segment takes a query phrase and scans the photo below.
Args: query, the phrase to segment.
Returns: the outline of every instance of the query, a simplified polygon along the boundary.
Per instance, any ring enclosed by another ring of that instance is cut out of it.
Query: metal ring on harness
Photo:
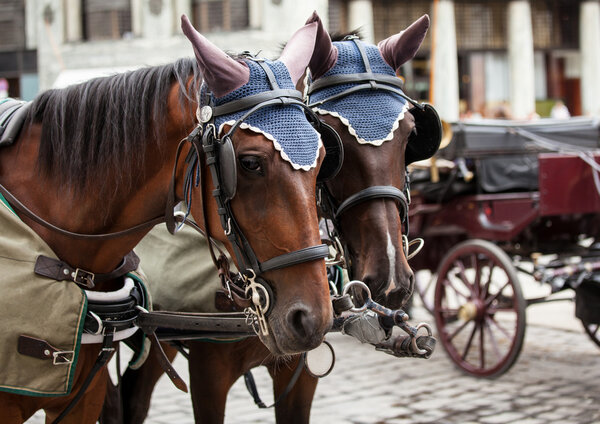
[[[347,295],[351,287],[356,286],[360,287],[367,294],[366,299],[371,299],[371,292],[368,286],[364,282],[357,280],[353,280],[346,284],[343,291],[343,295]],[[360,307],[354,307],[349,310],[352,312],[364,312],[367,308],[367,301]],[[351,298],[354,297],[350,294]]]
[[[249,297],[255,308],[246,308],[247,311],[255,317],[262,335],[266,337],[269,333],[267,322],[267,317],[273,306],[273,293],[269,285],[263,280],[257,277],[253,270],[249,269],[247,271],[250,275],[244,275],[246,282],[245,291],[245,295]]]
[[[418,254],[424,245],[424,240],[421,238],[416,238],[408,242],[408,237],[403,234],[402,237],[402,244],[406,259],[409,260]],[[416,245],[414,244],[419,244],[411,254],[409,251],[411,246]]]
[[[420,349],[417,345],[417,341],[416,343],[417,338],[416,336],[420,328],[425,328],[428,334],[427,334],[430,338],[433,334],[433,333],[430,325],[426,323],[419,323],[416,327],[416,331],[414,337],[411,337],[411,347],[413,351],[414,352],[420,355],[424,355],[430,352],[424,349]]]
[[[321,378],[330,374],[334,367],[335,363],[335,352],[332,346],[328,341],[324,340],[317,348],[307,352],[304,356],[304,366],[308,374],[316,378]]]

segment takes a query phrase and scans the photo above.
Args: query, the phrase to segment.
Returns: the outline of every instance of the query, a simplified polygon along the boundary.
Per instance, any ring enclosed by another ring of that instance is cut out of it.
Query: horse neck
[[[177,104],[169,109],[164,135],[160,140],[147,140],[148,145],[141,169],[114,170],[114,181],[92,181],[89,189],[79,193],[64,189],[56,175],[40,178],[36,165],[41,132],[38,124],[24,131],[19,141],[0,156],[0,182],[30,209],[45,220],[68,231],[89,234],[107,233],[122,230],[164,215],[176,150],[180,140],[193,128],[193,120],[185,116]],[[21,217],[44,240],[59,258],[73,266],[97,273],[109,272],[116,268],[122,259],[143,237],[152,227],[148,227],[130,235],[102,240],[84,240],[63,235],[34,222],[26,217]],[[119,186],[119,172],[134,172],[130,185]],[[107,199],[104,192],[93,188],[102,186],[116,187]],[[182,194],[182,178],[177,178],[177,193]],[[180,160],[176,175],[183,175],[183,160]],[[180,100],[175,96],[169,96],[169,102]],[[181,156],[185,157],[188,149],[183,149]]]

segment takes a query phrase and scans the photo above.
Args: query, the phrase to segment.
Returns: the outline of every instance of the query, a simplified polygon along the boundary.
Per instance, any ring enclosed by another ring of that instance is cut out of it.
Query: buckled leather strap
[[[109,273],[97,274],[78,268],[71,267],[70,265],[60,260],[40,255],[37,259],[34,268],[34,272],[38,275],[50,278],[59,281],[72,281],[89,289],[95,287],[95,284],[111,280],[122,276],[137,269],[140,261],[138,256],[132,251],[126,255],[121,264],[116,269]]]
[[[44,340],[25,335],[20,335],[18,339],[18,344],[17,349],[20,354],[44,360],[53,360],[55,365],[66,364],[72,363],[74,356],[74,351],[62,351]]]
[[[104,335],[102,347],[99,355],[91,370],[84,381],[81,385],[79,390],[68,405],[52,423],[53,424],[59,423],[77,404],[82,397],[96,375],[100,370],[108,361],[111,357],[115,349],[112,347],[113,343],[113,333],[109,333]]]

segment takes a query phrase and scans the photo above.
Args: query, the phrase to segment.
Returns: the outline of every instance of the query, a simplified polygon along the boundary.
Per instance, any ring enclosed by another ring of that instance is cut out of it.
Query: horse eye
[[[262,175],[262,168],[261,161],[259,157],[255,156],[247,155],[249,156],[243,156],[239,158],[240,163],[242,168],[248,172],[257,173]]]

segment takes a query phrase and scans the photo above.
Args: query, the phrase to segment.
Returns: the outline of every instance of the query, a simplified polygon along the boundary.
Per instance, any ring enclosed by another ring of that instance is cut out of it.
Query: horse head
[[[401,81],[396,75],[401,65],[414,56],[423,40],[429,25],[429,18],[425,15],[403,31],[375,45],[366,44],[352,35],[334,43],[323,27],[318,16],[314,14],[307,22],[316,22],[319,26],[315,51],[310,62],[310,79],[307,92],[309,106],[340,134],[344,149],[344,161],[339,173],[322,186],[323,196],[332,199],[328,204],[321,204],[324,215],[334,221],[344,243],[350,278],[362,280],[369,286],[374,300],[393,308],[401,307],[413,292],[414,276],[407,260],[408,250],[407,241],[409,192],[406,164],[432,156],[439,145],[439,135],[428,128],[440,124],[431,106],[418,104],[403,94]]]
[[[192,44],[203,83],[197,94],[201,148],[208,167],[204,168],[204,202],[192,201],[191,210],[198,223],[204,221],[208,234],[224,243],[251,289],[246,292],[253,301],[261,339],[274,354],[287,354],[308,350],[317,346],[330,327],[332,318],[324,259],[328,251],[320,242],[317,212],[315,204],[317,175],[324,156],[324,150],[320,135],[306,118],[307,111],[295,89],[295,84],[304,72],[313,53],[317,23],[307,24],[293,35],[277,61],[256,58],[248,54],[231,57],[215,46],[192,27],[187,18],[182,17],[182,29]]]

